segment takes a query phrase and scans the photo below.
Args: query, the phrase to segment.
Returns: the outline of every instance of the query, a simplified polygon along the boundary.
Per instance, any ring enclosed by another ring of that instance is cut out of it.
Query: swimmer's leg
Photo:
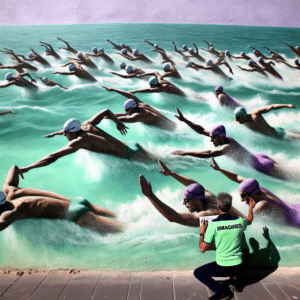
[[[116,218],[116,217],[115,213],[114,213],[109,210],[93,204],[86,200],[83,200],[87,203],[80,202],[83,204],[89,207],[93,213],[99,216],[107,217]]]
[[[157,158],[149,152],[142,147],[143,146],[137,145],[139,147],[140,151],[140,152],[135,153],[130,159],[132,161],[138,161],[149,162],[153,162],[155,159],[157,162]]]
[[[102,234],[117,233],[124,232],[124,226],[122,223],[110,218],[99,216],[91,212],[87,212],[87,213],[80,217],[76,222],[76,224],[80,225],[82,227],[88,228],[92,230]]]

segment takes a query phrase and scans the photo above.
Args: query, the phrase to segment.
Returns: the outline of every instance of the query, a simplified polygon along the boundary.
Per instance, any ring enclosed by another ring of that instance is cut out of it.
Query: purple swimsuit
[[[234,110],[238,107],[239,107],[243,106],[240,104],[231,97],[230,96],[226,94],[228,99],[228,101],[227,106]]]

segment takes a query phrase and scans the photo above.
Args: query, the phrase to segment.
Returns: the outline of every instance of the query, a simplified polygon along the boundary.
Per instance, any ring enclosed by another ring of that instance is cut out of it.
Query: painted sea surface
[[[234,55],[244,52],[254,58],[250,45],[271,56],[262,46],[266,46],[279,53],[293,64],[296,55],[282,42],[287,42],[295,46],[300,44],[298,28],[290,28],[173,24],[92,24],[88,25],[27,26],[1,26],[0,42],[1,48],[11,48],[17,53],[26,55],[31,47],[53,65],[48,70],[36,62],[32,63],[39,68],[38,72],[29,72],[33,76],[45,76],[70,88],[66,91],[58,87],[49,88],[38,82],[39,92],[27,92],[15,86],[1,90],[0,111],[12,109],[18,114],[0,116],[0,146],[1,165],[0,182],[3,183],[11,165],[26,166],[66,145],[68,140],[61,135],[47,140],[44,135],[61,130],[66,120],[73,117],[83,122],[107,107],[114,113],[123,112],[123,104],[126,99],[118,94],[106,91],[102,86],[131,90],[148,87],[147,80],[118,78],[109,71],[120,71],[119,63],[126,60],[116,53],[106,40],[110,39],[117,44],[124,43],[145,54],[155,62],[152,66],[137,61],[129,64],[147,71],[156,70],[163,73],[160,56],[147,44],[142,41],[146,39],[164,48],[176,63],[177,68],[184,79],[167,79],[188,94],[187,98],[165,94],[136,94],[142,101],[154,107],[178,124],[177,129],[172,133],[137,123],[128,125],[128,134],[124,137],[117,131],[113,122],[109,120],[103,120],[99,127],[122,141],[136,141],[163,160],[171,170],[196,180],[213,193],[228,192],[233,195],[235,207],[247,214],[248,206],[240,201],[238,194],[238,185],[210,167],[211,160],[170,155],[172,151],[178,149],[192,150],[213,149],[210,139],[197,134],[175,118],[175,107],[179,108],[187,118],[209,129],[220,123],[226,125],[227,133],[250,151],[264,153],[289,166],[300,167],[300,142],[283,141],[264,136],[249,130],[245,127],[231,124],[234,120],[232,112],[219,106],[214,94],[215,87],[222,84],[226,92],[245,106],[248,111],[261,106],[278,103],[293,103],[298,110],[284,109],[270,112],[264,116],[271,125],[300,131],[299,97],[300,93],[299,71],[276,63],[276,69],[285,78],[283,82],[271,77],[265,78],[258,74],[241,71],[235,64],[247,67],[244,60],[229,61],[234,73],[232,82],[226,82],[208,71],[197,71],[187,68],[179,55],[174,52],[171,40],[175,41],[179,50],[184,43],[191,48],[194,41],[205,59],[215,58],[200,48],[208,49],[203,39],[213,43],[217,50],[228,50]],[[70,268],[94,270],[178,270],[191,269],[215,259],[214,251],[201,254],[199,250],[199,228],[191,228],[171,223],[162,216],[141,193],[137,178],[141,173],[151,182],[155,195],[178,212],[187,211],[182,204],[183,185],[172,178],[159,174],[160,166],[155,163],[146,165],[106,155],[80,150],[77,153],[67,156],[46,167],[32,170],[25,174],[25,180],[20,180],[20,186],[48,190],[70,197],[81,196],[98,205],[114,211],[127,228],[125,233],[103,236],[64,220],[31,219],[19,221],[0,233],[1,267],[30,268]],[[262,235],[264,226],[268,226],[271,238],[281,254],[280,266],[299,266],[300,229],[285,226],[276,221],[276,216],[266,217],[258,216],[246,232],[247,241],[251,236],[258,240],[262,249],[268,244]],[[74,54],[57,48],[66,46],[56,38],[67,40],[73,48],[90,54],[93,47],[104,48],[116,63],[112,68],[99,58],[91,58],[100,69],[96,71],[89,70],[99,82],[91,84],[70,76],[54,75],[49,72],[68,70],[60,66]],[[217,161],[221,167],[234,171],[247,178],[256,178],[262,186],[270,190],[289,204],[300,202],[298,181],[290,182],[273,178],[220,156]],[[39,46],[39,41],[48,42],[64,59],[60,62],[45,55],[44,48]],[[0,63],[13,64],[8,55],[0,53]],[[0,70],[0,84],[6,83],[4,77],[8,70]],[[227,69],[221,67],[227,75],[231,76]]]

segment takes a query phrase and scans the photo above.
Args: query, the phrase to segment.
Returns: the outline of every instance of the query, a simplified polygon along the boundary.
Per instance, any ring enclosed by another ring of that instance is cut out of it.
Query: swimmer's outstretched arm
[[[161,168],[163,169],[158,172],[166,176],[170,176],[172,177],[184,185],[187,186],[194,183],[198,183],[196,181],[192,179],[174,172],[169,169],[161,160],[158,160],[159,166],[160,164]]]
[[[107,86],[101,86],[104,88],[108,91],[113,91],[118,93],[125,97],[132,99],[133,99],[137,102],[144,103],[139,99],[131,92],[117,89],[113,88],[105,87]]]
[[[136,76],[139,77],[151,76],[155,75],[155,72],[150,72],[146,73],[138,75]]]
[[[198,49],[195,43],[193,41],[193,44],[195,48],[195,53],[198,54]]]
[[[292,104],[271,104],[273,105],[268,105],[254,110],[250,113],[254,112],[252,113],[257,114],[262,114],[267,113],[272,110],[276,110],[284,108],[287,108],[296,109],[294,105]]]
[[[130,93],[134,94],[137,93],[153,93],[158,92],[160,91],[159,87],[155,87],[157,88],[149,88],[137,90],[130,91]]]
[[[131,78],[140,77],[135,75],[137,74],[130,74],[128,75],[120,74],[116,72],[110,72],[110,73],[118,76],[122,78]]]
[[[45,138],[51,138],[57,135],[63,135],[64,134],[64,130],[61,130],[56,132],[43,136]]]
[[[32,78],[32,76],[27,72],[23,72],[25,73],[20,73],[18,76],[24,77],[27,76],[31,79],[31,81],[36,83],[36,80]]]
[[[192,151],[176,150],[170,153],[173,155],[190,156],[200,158],[207,158],[220,156],[224,154],[226,149],[227,149],[228,145],[224,145],[219,148],[220,149],[214,150],[210,150],[196,151]]]
[[[223,174],[228,178],[233,181],[238,183],[242,183],[242,182],[247,179],[243,177],[234,172],[230,171],[229,171],[225,169],[220,168],[218,164],[216,162],[212,156],[212,165],[210,165],[214,170],[219,171]]]
[[[2,85],[0,85],[0,88],[6,88],[7,87],[15,84],[15,81],[11,81]]]
[[[208,42],[209,41],[203,40],[209,47],[213,47],[213,44]]]
[[[242,68],[241,66],[237,65],[236,66],[238,67],[242,70],[249,72],[253,72],[257,71],[257,70],[253,68],[251,69]]]
[[[0,115],[5,115],[10,113],[14,114],[18,114],[17,113],[11,110],[7,111],[4,111],[0,112]]]
[[[67,146],[55,152],[44,157],[38,161],[26,167],[19,169],[23,173],[27,172],[32,169],[37,168],[43,167],[51,164],[61,157],[71,154],[77,151],[81,148],[77,140],[73,140],[75,141],[70,142]]]
[[[291,68],[298,69],[300,68],[298,67],[296,67],[291,65],[285,61],[281,60],[278,60],[278,62],[284,63],[286,65]]]
[[[151,184],[147,182],[143,175],[139,175],[139,182],[142,193],[147,197],[160,214],[162,214],[168,221],[177,223],[183,225],[193,227],[199,227],[199,217],[204,213],[206,212],[201,212],[197,214],[187,213],[179,213],[164,203],[159,199],[155,196],[152,190]]]
[[[201,69],[211,69],[211,67],[209,66],[205,67],[207,66],[203,66],[199,64],[192,62],[193,65]]]
[[[200,125],[194,123],[185,118],[179,109],[176,106],[176,110],[178,114],[179,115],[175,115],[175,116],[178,120],[183,122],[185,123],[196,132],[203,135],[208,136],[210,136],[210,131],[205,129]]]
[[[111,41],[107,39],[107,41],[113,45],[115,49],[117,49],[122,48]]]
[[[61,72],[55,71],[57,72],[51,72],[51,74],[55,74],[68,75],[74,75],[77,73],[73,71],[69,72]]]
[[[144,40],[144,42],[146,42],[150,45],[154,47],[154,44],[148,41],[149,40]]]
[[[78,58],[70,57],[66,57],[66,58],[77,61],[77,62],[82,61]],[[64,66],[65,66],[65,65],[64,64]]]

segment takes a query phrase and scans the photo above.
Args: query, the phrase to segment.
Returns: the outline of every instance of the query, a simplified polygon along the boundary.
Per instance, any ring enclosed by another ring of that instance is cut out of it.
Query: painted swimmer
[[[194,42],[193,44],[195,48],[195,50],[192,48],[189,49],[189,53],[190,55],[186,57],[191,58],[195,58],[199,60],[200,62],[204,62],[206,61],[199,53],[197,46],[196,46]]]
[[[173,63],[171,64],[175,65],[174,61],[164,52],[158,49],[153,48],[155,49],[151,50],[160,54],[162,58],[162,64],[167,63]]]
[[[262,66],[261,68],[265,71],[269,73],[278,79],[283,80],[283,77],[271,66],[274,65],[275,67],[275,63],[273,61],[267,62],[266,63],[262,56],[258,60],[258,61]]]
[[[176,108],[178,114],[177,118],[185,123],[190,127],[196,132],[200,134],[211,138],[211,142],[213,143],[215,147],[219,147],[218,149],[210,150],[195,151],[191,151],[177,150],[172,152],[173,155],[190,156],[201,158],[207,158],[220,156],[225,155],[236,162],[242,164],[246,164],[251,166],[251,167],[264,174],[280,178],[286,178],[286,174],[284,169],[277,163],[272,159],[266,155],[261,153],[255,154],[251,153],[248,151],[232,138],[226,135],[226,128],[222,125],[218,125],[214,127],[210,130],[205,129],[200,125],[194,123],[186,119],[179,110],[180,109]]]
[[[268,77],[267,73],[258,65],[253,60],[249,60],[247,63],[250,68],[244,68],[238,65],[236,66],[238,67],[242,70],[244,71],[251,72],[257,72],[267,77]]]
[[[264,59],[269,59],[267,57],[258,50],[255,48],[250,46],[247,48],[249,48],[253,49],[253,53],[257,58],[262,57]]]
[[[98,68],[94,62],[90,59],[88,55],[82,52],[78,52],[76,58],[72,57],[67,57],[67,58],[72,60],[71,64],[72,63],[75,61],[79,64],[82,65],[84,65],[92,69],[98,69]],[[62,66],[66,66],[68,64],[66,64]]]
[[[285,61],[285,59],[279,54],[273,51],[269,48],[265,46],[261,47],[264,48],[268,50],[272,55],[272,57],[267,59],[281,60]]]
[[[164,80],[162,76],[158,72],[154,72],[155,77],[152,77],[149,81],[150,88],[137,90],[132,91],[130,92],[134,94],[137,93],[160,93],[162,92],[174,95],[185,97],[187,96],[184,92],[174,85],[168,81]]]
[[[290,47],[290,48],[296,56],[300,58],[300,46],[293,47],[293,46],[289,44],[284,42],[284,44],[285,44]]]
[[[201,49],[214,55],[218,57],[223,57],[225,56],[225,52],[219,50],[215,50],[214,46],[211,44],[207,42],[208,45],[212,45],[208,47],[210,48],[208,49],[201,48]],[[204,41],[206,42],[205,39]]]
[[[222,86],[219,86],[215,88],[215,94],[217,98],[219,101],[220,105],[231,109],[233,110],[237,108],[238,107],[242,107],[242,105],[235,100],[226,93],[224,91]]]
[[[132,53],[134,51],[129,47],[131,46],[126,45],[123,43],[120,44],[120,46],[107,39],[107,42],[111,43],[113,45],[113,49],[115,49],[119,51],[124,50],[122,49],[126,49],[128,52]]]
[[[98,48],[94,47],[92,49],[93,53],[86,53],[87,56],[98,57],[102,58],[105,62],[112,65],[113,63],[114,65],[114,62],[112,58],[110,57],[105,53],[103,48],[96,49]]]
[[[165,73],[161,75],[162,78],[169,77],[173,78],[180,79],[182,78],[178,71],[174,65],[173,63],[169,62],[163,66],[163,70]],[[149,76],[154,76],[156,72],[155,71],[153,72],[144,73],[143,75],[139,75],[138,77]]]
[[[38,88],[38,86],[32,83],[36,83],[36,80],[32,78],[30,74],[26,72],[13,76],[13,74],[9,72],[5,76],[5,78],[8,82],[4,84],[0,85],[0,88],[5,88],[14,85],[21,87],[27,88],[33,90],[37,90]],[[31,82],[30,82],[24,78],[25,76],[29,77],[31,80]]]
[[[285,202],[278,197],[274,194],[265,188],[259,186],[259,184],[257,180],[250,178],[247,179],[241,176],[236,173],[220,168],[214,159],[212,158],[213,163],[211,166],[216,170],[222,173],[231,180],[240,184],[239,187],[239,193],[242,201],[249,205],[250,199],[254,200],[256,204],[253,213],[256,214],[262,214],[269,215],[273,216],[277,223],[283,224],[300,228],[300,203],[294,204],[289,204]]]
[[[31,188],[19,188],[19,175],[24,179],[22,172],[17,166],[13,166],[8,173],[5,183],[3,185],[3,191],[0,191],[0,231],[5,229],[17,220],[37,218],[58,219],[66,219],[77,224],[82,227],[90,229],[101,234],[118,233],[124,231],[124,225],[116,219],[116,215],[112,212],[104,208],[95,205],[84,199],[79,197],[75,198],[70,198],[48,191],[39,190]]]
[[[171,176],[186,187],[183,193],[183,204],[188,210],[188,212],[183,212],[179,213],[173,209],[156,197],[152,190],[151,184],[147,182],[144,176],[142,174],[139,178],[140,187],[142,192],[150,201],[160,214],[165,217],[168,221],[191,227],[199,227],[200,225],[199,218],[205,216],[219,215],[217,204],[216,196],[196,181],[183,175],[178,174],[168,169],[166,165],[160,160],[158,162],[163,170],[158,171],[165,176]],[[233,216],[238,216],[247,219],[243,214],[233,207],[231,207],[229,214]]]
[[[166,53],[164,49],[160,47],[159,46],[158,44],[154,44],[148,41],[149,40],[144,40],[144,42],[148,43],[150,45],[156,50],[160,52]]]
[[[130,55],[127,50],[128,49],[124,49],[120,51],[122,52],[118,52],[116,53],[131,61],[141,61],[147,63],[153,63],[147,56],[141,53],[140,53],[138,49],[134,49]]]
[[[262,114],[268,113],[272,110],[276,110],[285,108],[296,109],[293,104],[274,104],[270,105],[255,109],[254,109],[249,113],[247,113],[246,109],[242,107],[236,108],[234,111],[234,113],[236,120],[233,124],[243,124],[252,130],[281,140],[285,138],[287,133],[282,127],[273,127],[269,125],[263,117]],[[288,132],[288,138],[300,140],[300,133]]]
[[[27,58],[23,55],[15,54],[18,56],[23,58],[23,60],[30,61],[36,61],[42,65],[48,67],[50,67],[51,66],[47,60],[46,60],[40,55],[31,48],[29,49],[33,52],[28,53],[28,57]]]
[[[185,52],[188,52],[188,49],[186,45],[183,45],[183,50],[178,50],[174,41],[172,41],[172,42],[174,46],[174,51],[182,56],[183,60],[185,61],[189,61],[189,59],[185,54]]]
[[[124,78],[138,78],[138,77],[143,75],[146,73],[141,69],[132,67],[131,65],[126,65],[123,61],[120,65],[120,68],[125,70],[127,74],[123,74],[115,72],[110,72],[110,73],[118,76]]]
[[[220,76],[224,79],[228,81],[234,80],[232,78],[227,76],[221,69],[219,66],[219,65],[223,63],[218,62],[220,61],[214,63],[211,59],[206,62],[206,66],[194,63],[195,62],[191,62],[187,63],[186,68],[192,68],[196,70],[202,69],[211,71],[216,74]],[[225,64],[224,62],[223,64]]]
[[[40,79],[43,84],[50,87],[58,86],[64,89],[68,89],[68,87],[66,87],[50,79],[47,78],[49,77],[44,77],[36,76],[36,78]]]
[[[52,56],[57,59],[61,59],[61,58],[53,48],[50,44],[40,41],[40,46],[45,47],[46,55],[48,56]]]
[[[284,63],[286,65],[291,68],[300,70],[300,64],[299,59],[295,59],[294,62],[295,66],[293,66],[285,61],[281,60],[278,60],[278,62]]]
[[[62,72],[58,71],[54,72],[50,72],[53,74],[70,75],[74,75],[79,78],[82,79],[84,79],[92,82],[96,82],[97,80],[87,71],[78,63],[74,61],[70,62],[69,62],[64,65],[65,66],[69,65],[69,72]]]
[[[118,129],[123,136],[127,133],[127,128],[110,110],[106,109],[97,114],[91,119],[86,121],[81,124],[78,120],[73,118],[68,120],[64,125],[63,130],[58,131],[44,136],[44,138],[51,138],[57,135],[65,135],[69,141],[68,145],[51,154],[48,155],[27,167],[21,168],[22,173],[27,172],[32,169],[46,166],[51,164],[60,158],[73,153],[81,149],[89,150],[93,152],[111,155],[130,160],[150,161],[152,158],[150,154],[138,144],[133,142],[128,142],[126,143],[119,140],[110,135],[96,126],[105,118],[109,119],[116,123]]]
[[[117,113],[115,114],[121,122],[128,123],[132,123],[141,122],[147,125],[156,127],[167,130],[175,130],[176,124],[154,108],[143,102],[133,94],[129,92],[103,86],[107,91],[111,91],[116,92],[129,99],[125,101],[124,106],[125,113]]]
[[[62,49],[70,52],[74,54],[77,54],[78,52],[78,51],[71,47],[68,42],[65,41],[60,38],[57,37],[57,39],[65,43],[67,47],[59,47],[59,49]]]

